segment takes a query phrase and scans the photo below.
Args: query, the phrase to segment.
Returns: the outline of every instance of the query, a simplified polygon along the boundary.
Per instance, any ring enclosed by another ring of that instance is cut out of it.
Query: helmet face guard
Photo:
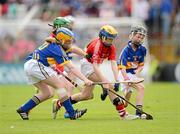
[[[56,37],[57,42],[61,44],[62,45],[71,45],[72,44],[74,39],[74,35],[73,32],[66,28],[62,27],[57,29],[55,39]]]
[[[143,43],[144,41],[145,36],[147,35],[147,31],[144,27],[140,26],[135,26],[131,28],[131,33],[130,38],[132,41],[133,36],[137,35],[135,34],[140,34],[140,35],[142,39],[142,41],[138,43]]]
[[[147,31],[144,27],[140,26],[136,26],[131,28],[131,33],[135,34],[138,33],[143,35],[146,36],[147,32]]]
[[[103,44],[106,46],[111,46],[113,44],[115,37],[112,37],[102,36],[101,41],[102,39]]]
[[[115,39],[117,35],[117,31],[111,26],[110,25],[106,25],[102,27],[99,33],[99,37],[100,37],[102,41],[105,46],[111,46]]]

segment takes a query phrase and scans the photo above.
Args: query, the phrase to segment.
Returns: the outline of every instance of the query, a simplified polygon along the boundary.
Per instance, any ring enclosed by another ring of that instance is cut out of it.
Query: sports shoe
[[[103,93],[101,95],[101,99],[103,102],[106,98],[108,94],[107,90],[103,89]]]
[[[75,116],[69,118],[72,120],[75,120],[79,118],[84,115],[87,111],[87,109],[82,109],[84,110],[75,110],[74,115]]]
[[[29,120],[28,116],[28,112],[21,111],[23,110],[20,108],[16,110],[17,112],[23,120]]]
[[[59,99],[54,99],[52,102],[52,115],[53,119],[56,119],[57,114],[61,107],[61,105],[58,100]]]
[[[123,117],[121,118],[124,120],[133,120],[140,119],[140,117],[136,115],[127,114]]]
[[[69,113],[65,112],[64,114],[64,118],[70,118],[70,117]]]

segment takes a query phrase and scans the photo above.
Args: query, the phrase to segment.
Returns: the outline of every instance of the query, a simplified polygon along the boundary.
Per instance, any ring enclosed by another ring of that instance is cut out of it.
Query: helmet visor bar
[[[108,44],[112,44],[115,38],[113,37],[106,37],[105,42]]]

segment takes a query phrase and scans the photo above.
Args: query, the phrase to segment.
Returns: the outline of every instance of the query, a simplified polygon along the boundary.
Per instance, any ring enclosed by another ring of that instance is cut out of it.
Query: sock
[[[144,106],[140,105],[136,105],[137,108],[141,110],[141,111],[137,110],[136,111],[136,115],[141,116],[142,112],[141,113],[142,110],[142,107]]]
[[[24,112],[28,112],[33,108],[40,103],[40,100],[35,96],[32,97],[32,98],[23,105],[21,106],[21,110]]]
[[[124,107],[124,104],[121,103],[121,104],[116,105],[116,109],[119,113],[120,116],[123,117],[126,115],[126,111]]]
[[[63,103],[62,101],[62,105],[63,105],[70,116],[71,117],[75,116],[74,115],[74,108],[72,106],[70,99],[65,100]]]
[[[70,96],[70,100],[72,104],[75,104],[79,101],[74,100],[73,101],[71,97]]]
[[[61,107],[62,105],[59,99],[57,102],[56,102],[58,107]]]
[[[120,98],[116,97],[118,98],[116,98],[113,100],[113,104],[116,106],[116,110],[119,112],[120,116],[120,117],[124,117],[126,115],[126,111],[123,103],[121,99],[120,101]]]

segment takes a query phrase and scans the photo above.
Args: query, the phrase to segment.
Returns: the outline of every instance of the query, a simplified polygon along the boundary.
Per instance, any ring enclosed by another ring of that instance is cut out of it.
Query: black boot
[[[101,99],[103,102],[106,98],[108,94],[108,91],[107,90],[109,89],[103,88],[103,93],[101,95]]]

